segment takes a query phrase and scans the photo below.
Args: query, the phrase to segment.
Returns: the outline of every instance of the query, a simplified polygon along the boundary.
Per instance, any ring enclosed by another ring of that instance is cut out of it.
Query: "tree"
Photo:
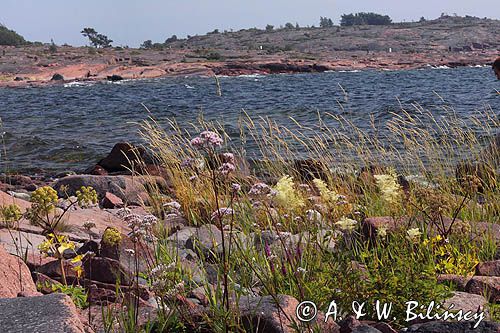
[[[4,25],[0,24],[0,45],[4,45],[15,46],[20,45],[27,44],[26,40],[23,37],[12,30],[10,30],[6,27]]]
[[[54,41],[55,40],[51,39],[51,45],[49,47],[49,52],[54,53],[58,52],[57,51],[57,46]]]
[[[392,19],[387,15],[382,15],[374,13],[370,13],[360,12],[362,13],[350,14],[345,14],[341,16],[341,26],[369,25],[389,25],[392,23]]]
[[[320,17],[320,27],[323,28],[329,28],[334,26],[333,22],[330,18],[324,17]]]
[[[165,44],[171,43],[177,41],[178,39],[178,38],[175,34],[165,40]]]
[[[148,40],[144,41],[141,45],[140,48],[146,49],[150,49],[153,48],[153,44],[152,40]]]
[[[96,29],[90,28],[85,28],[80,32],[83,36],[88,38],[90,43],[96,48],[100,47],[105,48],[111,47],[111,43],[114,42],[106,36],[102,34],[97,33]]]
[[[289,22],[285,24],[285,29],[294,29],[294,25],[291,23]]]
[[[272,31],[273,31],[274,27],[273,25],[268,24],[267,26],[266,24],[265,30],[269,32]]]

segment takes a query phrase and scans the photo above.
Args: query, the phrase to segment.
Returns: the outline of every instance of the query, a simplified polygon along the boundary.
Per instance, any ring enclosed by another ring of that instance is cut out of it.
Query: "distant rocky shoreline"
[[[76,63],[66,63],[62,57],[53,63],[44,66],[32,65],[20,65],[7,72],[0,67],[0,87],[18,87],[54,85],[75,82],[89,82],[110,81],[114,82],[123,80],[194,76],[202,77],[281,74],[316,73],[331,71],[377,70],[403,70],[447,67],[451,68],[473,66],[488,66],[497,55],[496,51],[488,51],[476,52],[472,51],[458,54],[435,53],[413,54],[351,52],[340,56],[336,59],[313,60],[301,59],[295,59],[286,56],[280,57],[273,56],[246,60],[241,59],[222,61],[202,61],[190,63],[176,62],[164,62],[160,60],[154,63],[140,64],[130,58],[110,54],[101,59],[102,63],[87,61],[84,56],[80,55],[81,60]],[[82,52],[80,48],[70,48],[67,53]]]

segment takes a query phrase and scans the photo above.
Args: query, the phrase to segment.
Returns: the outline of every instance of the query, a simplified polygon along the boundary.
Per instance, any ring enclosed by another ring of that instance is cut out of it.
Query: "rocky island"
[[[289,27],[260,30],[255,28],[237,31],[211,32],[203,36],[191,36],[185,39],[170,38],[164,43],[146,43],[144,48],[136,49],[125,47],[94,48],[83,47],[36,45],[12,47],[0,46],[0,86],[20,86],[46,84],[52,82],[133,79],[196,75],[203,76],[316,72],[371,69],[376,70],[395,70],[445,66],[449,67],[485,65],[490,65],[499,53],[500,45],[500,20],[471,17],[445,16],[437,19],[412,23],[395,23],[388,25],[334,26],[328,27]]]

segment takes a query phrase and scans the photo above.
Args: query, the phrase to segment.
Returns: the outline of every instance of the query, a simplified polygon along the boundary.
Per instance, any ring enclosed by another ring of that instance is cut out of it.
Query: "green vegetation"
[[[0,45],[15,46],[17,46],[27,44],[26,40],[23,37],[12,30],[10,30],[6,27],[4,25],[0,24]]]
[[[90,43],[96,48],[108,48],[112,46],[113,40],[110,39],[106,36],[102,34],[97,33],[96,29],[90,28],[84,28],[81,32],[81,33],[84,37],[88,38]]]
[[[332,19],[325,17],[320,17],[320,27],[323,28],[329,28],[334,26]]]
[[[341,16],[341,26],[345,26],[368,25],[389,25],[392,23],[392,19],[387,15],[382,15],[374,13],[369,13],[361,12],[354,14],[345,14]]]
[[[409,325],[405,320],[406,302],[412,300],[426,305],[431,300],[440,302],[449,297],[456,287],[438,282],[440,274],[453,274],[466,277],[473,274],[479,262],[493,260],[498,246],[479,223],[500,223],[500,187],[496,174],[487,171],[499,163],[498,150],[483,147],[482,134],[489,134],[500,125],[497,115],[488,109],[466,117],[458,116],[453,110],[445,109],[438,119],[418,105],[411,110],[401,110],[380,127],[373,120],[371,130],[356,128],[349,119],[333,114],[318,115],[318,125],[306,127],[293,119],[295,126],[286,126],[266,117],[254,119],[244,113],[237,123],[242,144],[231,141],[223,125],[202,120],[181,128],[172,118],[167,131],[152,118],[142,123],[141,134],[169,181],[169,190],[163,193],[157,188],[150,189],[151,215],[141,216],[127,212],[121,217],[130,229],[129,237],[134,244],[130,254],[137,271],[129,273],[138,287],[139,275],[159,303],[157,318],[139,326],[137,301],[124,300],[123,307],[102,307],[105,327],[119,327],[120,332],[248,332],[236,301],[248,295],[268,296],[289,295],[300,301],[314,301],[320,309],[326,309],[333,298],[343,311],[349,311],[352,302],[392,302],[394,319],[388,320],[395,329]],[[167,217],[182,218],[189,227],[211,226],[221,235],[219,239],[212,238],[205,244],[201,241],[192,241],[193,259],[183,258],[170,229]],[[54,190],[45,187],[35,191],[32,202],[40,218],[53,213],[58,197]],[[39,249],[60,257],[64,249],[73,247],[67,239],[49,236]],[[196,289],[205,296],[205,308],[194,315],[193,308],[182,303]],[[149,245],[153,253],[143,273],[138,271],[139,247]],[[82,188],[77,194],[75,202],[86,204],[95,202],[95,192],[90,188]],[[250,169],[240,167],[248,155],[245,149],[250,142],[259,150]],[[108,229],[103,236],[103,243],[117,244],[121,237],[118,230]],[[9,223],[19,217],[19,210],[6,206],[1,212]],[[467,165],[480,161],[482,168],[456,168],[458,160]],[[78,298],[82,305],[86,300],[77,289],[62,291]],[[366,306],[366,320],[377,320],[375,310]],[[370,217],[379,217],[381,222],[367,231]],[[298,332],[305,332],[307,328],[295,322]],[[37,224],[54,229],[52,221]]]

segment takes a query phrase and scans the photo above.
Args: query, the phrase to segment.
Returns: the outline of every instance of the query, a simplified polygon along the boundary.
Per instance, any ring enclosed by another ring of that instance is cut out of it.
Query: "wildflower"
[[[79,266],[72,267],[72,270],[76,273],[77,277],[77,278],[81,278],[84,272],[84,271],[81,265],[77,265]]]
[[[272,188],[267,196],[270,198],[273,198],[277,196],[278,195],[278,191],[273,189]]]
[[[33,205],[36,210],[40,210],[46,212],[51,212],[55,207],[58,201],[58,195],[56,190],[49,186],[45,186],[37,189],[31,194],[31,201]]]
[[[125,252],[130,255],[132,256],[136,254],[135,253],[134,249],[125,249]]]
[[[241,185],[237,183],[233,183],[231,186],[231,190],[235,193],[240,192],[241,190]]]
[[[158,220],[159,219],[155,216],[150,214],[143,216],[143,222],[142,220],[143,226],[143,227],[150,228],[157,224]]]
[[[323,201],[327,204],[333,204],[337,202],[340,198],[340,195],[336,192],[332,190],[329,189],[327,185],[323,180],[319,179],[314,179],[313,181],[314,185],[318,188],[321,197]]]
[[[275,190],[278,192],[275,197],[275,201],[284,208],[288,208],[291,210],[297,210],[303,207],[305,204],[304,200],[301,198],[299,194],[295,189],[292,176],[285,175],[280,179],[276,185]]]
[[[124,221],[127,223],[129,228],[133,229],[138,228],[141,226],[142,220],[141,216],[137,214],[130,214],[124,217]]]
[[[76,256],[72,259],[69,261],[73,264],[77,264],[81,263],[82,259],[83,259],[84,255],[78,255]]]
[[[116,214],[118,217],[123,219],[123,218],[131,213],[131,210],[125,207],[126,208],[120,208],[116,213]]]
[[[335,223],[342,231],[352,231],[356,228],[357,222],[356,220],[351,219],[344,217]]]
[[[407,238],[412,241],[415,241],[419,239],[422,234],[419,229],[420,228],[415,228],[407,230]]]
[[[321,222],[322,220],[322,214],[315,210],[310,209],[312,210],[306,210],[306,217],[309,222]]]
[[[98,200],[97,194],[96,190],[89,186],[83,186],[79,189],[81,190],[76,191],[77,201],[80,206],[85,207],[90,206],[93,204],[97,204]]]
[[[304,275],[307,271],[305,268],[299,267],[298,266],[297,271],[299,273],[303,273]]]
[[[191,145],[196,148],[200,149],[208,147],[209,148],[214,148],[219,147],[222,145],[223,141],[220,135],[212,131],[203,131],[200,135],[199,137],[196,137],[191,140]]]
[[[205,163],[203,159],[187,158],[181,162],[181,167],[184,168],[188,168],[196,170],[203,170],[205,166]]]
[[[190,142],[190,144],[194,147],[199,148],[203,147],[204,143],[204,140],[200,137],[194,137]]]
[[[387,236],[387,227],[383,226],[379,228],[378,229],[377,233],[380,237],[384,237]]]
[[[258,196],[268,194],[271,190],[271,189],[267,184],[263,183],[255,183],[251,188],[248,193],[248,195],[253,196]]]
[[[382,194],[382,198],[387,202],[391,204],[397,203],[400,196],[401,187],[397,181],[397,177],[391,174],[389,175],[374,175],[376,182],[378,188]]]
[[[235,159],[234,154],[230,153],[224,153],[223,155],[222,153],[222,158],[223,162],[234,164],[235,163]]]
[[[94,220],[88,220],[83,224],[83,228],[85,228],[89,233],[90,231],[90,230],[96,227],[96,224],[92,221]]]
[[[211,220],[220,219],[222,219],[224,216],[231,215],[234,213],[233,209],[225,207],[223,208],[221,208],[213,212],[211,216]]]
[[[0,209],[0,217],[2,217],[5,222],[14,222],[18,220],[22,217],[22,214],[20,208],[15,204],[11,204],[7,206],[1,206]]]
[[[181,205],[176,201],[173,201],[163,204],[163,207],[168,208],[170,208],[176,211],[179,211],[181,209]]]
[[[223,175],[227,175],[232,172],[235,171],[236,168],[235,168],[234,164],[230,163],[223,163],[221,167],[219,167],[219,173],[220,171]]]
[[[299,184],[299,186],[298,186],[300,190],[302,190],[306,192],[310,192],[311,190],[310,186],[307,184]]]
[[[170,265],[161,264],[155,267],[151,270],[150,275],[152,278],[156,278],[156,279],[160,278],[165,274],[172,271],[175,267],[175,264],[173,263],[168,264]]]
[[[102,242],[110,246],[114,246],[119,244],[122,240],[122,236],[119,230],[113,227],[109,227],[105,229],[105,230],[102,237]]]

